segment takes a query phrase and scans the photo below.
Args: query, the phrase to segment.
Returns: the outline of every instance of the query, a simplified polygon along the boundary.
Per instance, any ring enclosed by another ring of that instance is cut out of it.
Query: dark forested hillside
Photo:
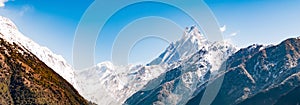
[[[1,38],[0,39],[0,104],[8,105],[9,104],[55,104],[66,105],[70,104],[74,105],[83,104],[87,104],[87,101],[82,97],[79,94],[69,83],[47,66],[35,56],[21,46],[14,44],[8,42]]]

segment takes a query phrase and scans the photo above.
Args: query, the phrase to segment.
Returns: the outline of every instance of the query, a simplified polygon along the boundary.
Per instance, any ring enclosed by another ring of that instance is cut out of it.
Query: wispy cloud
[[[7,0],[0,0],[0,8],[5,6],[5,3],[9,1]]]
[[[221,27],[220,26],[220,30],[222,33],[226,31],[226,25],[225,25]]]
[[[229,35],[231,36],[235,36],[241,31],[236,31],[238,32],[234,32]]]
[[[220,27],[220,31],[224,34],[229,35],[231,37],[235,36],[240,33],[240,31],[232,32],[233,33],[227,32],[225,34],[225,31],[227,31],[227,26],[226,25],[222,25],[224,26]],[[229,31],[230,31],[230,30],[229,29]]]
[[[24,5],[19,12],[19,15],[22,16],[27,12],[35,10],[34,9],[32,6],[28,5]]]
[[[8,17],[11,19],[17,18],[21,17],[20,18],[27,14],[33,13],[35,10],[33,6],[29,5],[23,5],[22,7],[18,8],[11,9],[5,8],[0,8],[0,15]]]
[[[237,34],[237,32],[233,32],[235,33],[231,33],[230,36],[236,36]]]

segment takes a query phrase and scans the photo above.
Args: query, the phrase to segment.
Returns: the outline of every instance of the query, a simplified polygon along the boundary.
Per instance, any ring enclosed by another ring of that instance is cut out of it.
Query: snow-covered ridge
[[[166,70],[166,66],[160,65],[150,65],[152,66],[136,65],[118,66],[111,64],[113,63],[106,61],[108,62],[102,62],[92,67],[85,70],[80,71],[76,71],[78,82],[79,87],[82,88],[80,93],[87,99],[96,103],[105,105],[109,104],[113,105],[117,104],[121,104],[129,97],[137,91],[141,89],[145,85],[152,79],[157,77]]]
[[[61,55],[57,55],[52,52],[52,51],[45,47],[41,46],[22,34],[18,29],[17,27],[10,19],[0,16],[0,37],[2,38],[10,43],[15,43],[23,47],[36,56],[48,66],[54,70],[54,71],[60,75],[70,83],[77,89],[78,89],[77,82],[76,84],[74,71],[73,69],[66,61]]]

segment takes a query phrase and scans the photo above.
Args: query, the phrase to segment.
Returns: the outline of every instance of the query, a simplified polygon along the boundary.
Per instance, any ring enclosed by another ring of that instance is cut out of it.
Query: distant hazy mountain
[[[121,104],[131,95],[142,88],[148,81],[159,76],[161,73],[165,71],[166,67],[162,65],[156,65],[148,66],[138,65],[118,66],[114,65],[110,62],[103,62],[101,63],[100,63],[95,66],[85,70],[79,71],[76,72],[77,76],[76,77],[79,82],[80,80],[79,85],[82,89],[82,95],[89,100],[90,100],[98,104],[103,104],[105,105],[110,104],[114,105],[117,104]]]
[[[300,70],[299,66],[300,50],[300,38],[292,38],[284,41],[278,45],[274,46],[269,46],[265,47],[261,45],[253,45],[246,48],[240,50],[229,58],[226,63],[227,71],[224,75],[225,75],[223,83],[218,95],[215,99],[212,104],[215,105],[233,105],[237,104],[246,105],[270,105],[274,104],[285,105],[293,105],[299,103],[299,95],[294,93],[299,93],[300,77],[299,79]],[[199,104],[199,100],[201,99],[204,89],[200,93],[189,101],[188,104],[192,105]]]

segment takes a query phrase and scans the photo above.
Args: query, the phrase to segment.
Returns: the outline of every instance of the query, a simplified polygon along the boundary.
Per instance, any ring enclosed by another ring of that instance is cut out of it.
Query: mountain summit
[[[182,34],[182,38],[174,43],[171,43],[167,48],[160,56],[149,63],[149,65],[154,65],[168,63],[166,64],[170,64],[179,60],[187,57],[192,54],[193,54],[199,50],[204,46],[208,44],[208,42],[205,38],[204,35],[202,35],[196,26],[193,26],[189,28],[186,28],[183,35]]]

